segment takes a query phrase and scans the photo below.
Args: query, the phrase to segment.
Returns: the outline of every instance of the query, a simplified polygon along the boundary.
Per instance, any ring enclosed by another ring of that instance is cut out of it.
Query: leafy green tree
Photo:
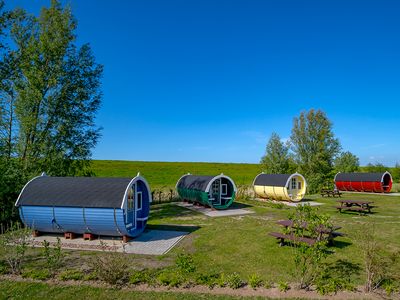
[[[338,157],[337,156],[334,162],[335,170],[338,172],[355,172],[359,170],[359,158],[347,150],[346,152],[342,152]]]
[[[370,163],[369,162],[365,168],[364,167],[365,172],[378,173],[387,171],[389,168],[381,163],[378,162],[374,164]]]
[[[266,153],[262,158],[260,162],[264,171],[264,172],[274,174],[282,174],[289,173],[293,168],[293,162],[292,162],[288,152],[289,148],[282,142],[278,134],[274,132],[271,136],[267,144],[266,149]]]
[[[398,182],[400,181],[400,164],[397,162],[396,161],[395,167],[391,170],[391,174],[393,178],[393,181]]]
[[[91,150],[96,144],[100,135],[100,130],[95,124],[95,117],[101,101],[100,81],[103,69],[101,65],[97,64],[88,44],[77,46],[75,33],[77,24],[68,6],[63,8],[59,1],[52,0],[49,8],[43,8],[38,17],[30,15],[21,9],[10,12],[4,11],[4,2],[0,0],[0,208],[0,223],[16,218],[17,214],[13,205],[23,184],[31,177],[44,171],[49,174],[61,176],[74,175],[89,175]]]
[[[87,166],[91,154],[91,150],[96,144],[99,137],[99,131],[94,122],[96,113],[99,107],[101,98],[100,85],[100,78],[102,74],[102,66],[96,63],[88,43],[78,48],[74,43],[76,39],[75,31],[77,25],[69,7],[63,8],[57,0],[52,0],[50,8],[43,8],[38,18],[28,17],[16,20],[12,32],[12,37],[16,45],[16,50],[11,54],[18,58],[18,76],[13,85],[16,98],[15,111],[19,124],[19,136],[17,152],[23,164],[24,170],[33,173],[43,171],[56,175],[73,175],[78,174]]]
[[[323,111],[313,109],[307,112],[302,112],[299,117],[294,118],[294,122],[291,137],[291,149],[293,152],[300,172],[304,175],[307,180],[309,192],[313,193],[317,192],[328,180],[333,178],[333,161],[338,154],[341,148],[339,140],[335,137],[332,128],[332,124]]]

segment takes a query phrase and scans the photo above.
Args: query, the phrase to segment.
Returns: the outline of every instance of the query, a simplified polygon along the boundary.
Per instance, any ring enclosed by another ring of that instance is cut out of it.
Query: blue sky
[[[102,138],[93,153],[95,159],[143,160],[160,161],[257,162],[265,151],[265,145],[273,130],[284,139],[289,138],[294,116],[312,108],[324,110],[333,123],[333,128],[343,147],[357,155],[362,164],[380,162],[390,166],[400,159],[400,13],[400,1],[351,1],[245,0],[241,1],[133,0],[71,0],[62,3],[70,3],[78,23],[78,43],[89,42],[99,63],[105,66],[103,82],[103,104],[97,119],[98,125],[103,127]],[[8,7],[20,6],[37,15],[41,6],[49,4],[50,0],[6,0]]]

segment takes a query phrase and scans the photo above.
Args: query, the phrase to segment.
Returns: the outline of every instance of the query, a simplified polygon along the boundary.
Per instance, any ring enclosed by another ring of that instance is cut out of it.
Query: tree
[[[277,174],[282,174],[289,173],[292,166],[288,152],[288,148],[281,140],[278,134],[274,133],[273,132],[267,144],[266,149],[266,153],[262,158],[260,162],[263,168],[266,173]]]
[[[100,135],[100,130],[95,124],[95,117],[101,102],[100,80],[103,68],[96,62],[89,45],[85,44],[79,47],[75,44],[76,38],[75,32],[77,24],[72,15],[70,7],[63,8],[58,0],[52,0],[49,8],[43,8],[39,17],[31,16],[21,9],[10,12],[3,11],[4,2],[0,0],[0,208],[0,224],[17,216],[13,203],[24,183],[31,177],[44,171],[49,174],[59,176],[90,175],[89,167],[92,148],[96,145]]]
[[[96,63],[88,43],[79,48],[74,44],[76,37],[74,33],[77,25],[69,7],[63,8],[57,0],[52,0],[50,8],[43,8],[38,18],[29,17],[19,18],[15,23],[11,33],[17,49],[11,54],[18,62],[18,76],[13,82],[12,88],[16,98],[15,105],[15,114],[18,121],[18,141],[15,149],[22,163],[24,170],[29,173],[37,173],[43,171],[53,175],[72,175],[79,174],[88,164],[91,154],[91,150],[96,144],[99,137],[99,131],[94,122],[96,113],[99,107],[101,98],[100,85],[100,78],[102,74],[102,66]]]
[[[327,180],[332,178],[333,162],[340,150],[340,144],[338,139],[334,135],[332,131],[332,124],[329,120],[324,112],[320,110],[315,111],[313,109],[308,112],[302,112],[298,118],[294,118],[294,123],[291,136],[291,149],[293,152],[300,172],[307,178],[308,186],[308,190],[312,193],[316,193]]]
[[[384,165],[381,163],[377,162],[376,164],[368,163],[366,167],[365,166],[365,170],[366,172],[377,173],[382,173],[388,170],[388,167]]]
[[[359,158],[350,152],[348,150],[347,152],[343,152],[334,160],[335,170],[338,172],[355,172],[359,170]]]
[[[399,182],[400,180],[400,165],[397,161],[395,165],[395,166],[391,171],[391,176],[392,174],[393,179],[395,182]]]

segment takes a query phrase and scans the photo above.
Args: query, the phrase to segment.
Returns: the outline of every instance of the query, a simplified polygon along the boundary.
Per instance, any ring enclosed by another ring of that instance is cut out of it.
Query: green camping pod
[[[235,183],[231,178],[223,174],[216,176],[203,176],[187,174],[181,177],[176,184],[176,188],[179,195],[183,200],[194,202],[217,209],[226,209],[233,203],[237,190]]]

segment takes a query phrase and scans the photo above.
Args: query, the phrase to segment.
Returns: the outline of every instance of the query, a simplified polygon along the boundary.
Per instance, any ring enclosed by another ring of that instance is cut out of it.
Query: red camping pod
[[[338,172],[335,177],[335,185],[337,190],[344,191],[371,192],[387,193],[391,191],[392,185],[392,177],[389,172],[379,173],[344,173]]]

